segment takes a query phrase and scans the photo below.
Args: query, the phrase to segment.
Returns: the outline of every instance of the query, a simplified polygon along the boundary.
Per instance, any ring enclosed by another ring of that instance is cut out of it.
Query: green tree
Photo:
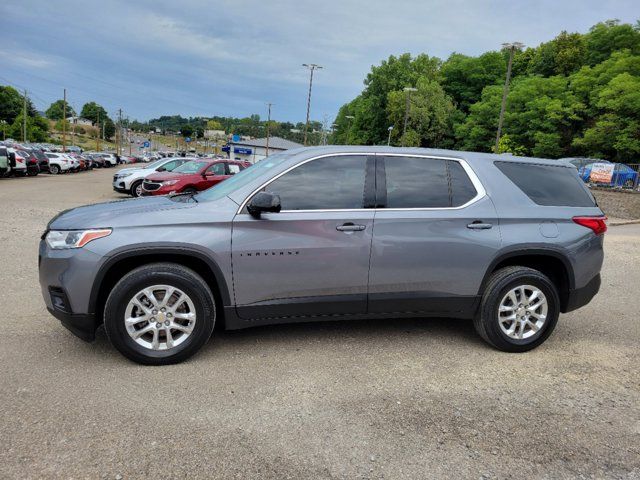
[[[498,52],[488,52],[478,57],[471,57],[456,53],[452,54],[442,66],[440,72],[442,85],[445,91],[463,112],[468,113],[470,106],[479,99],[482,89],[486,86],[503,82],[506,72],[507,63],[503,55]]]
[[[185,138],[190,137],[192,136],[194,132],[194,128],[190,124],[186,124],[181,127],[180,130],[181,135]]]
[[[80,116],[89,120],[95,125],[98,121],[103,122],[108,116],[106,110],[101,106],[95,102],[89,102],[83,105]]]
[[[594,25],[586,36],[587,58],[587,63],[592,66],[604,61],[611,56],[613,52],[627,49],[634,55],[640,55],[640,31],[629,24],[620,24],[619,20],[609,20]]]
[[[38,116],[33,117],[31,116],[27,116],[26,123],[27,136],[26,140],[32,142],[43,142],[48,140],[48,134],[49,124],[45,118]],[[22,140],[23,136],[23,114],[21,113],[16,117],[11,125],[7,130],[7,134],[16,139]]]
[[[13,123],[17,116],[23,113],[24,105],[24,96],[11,86],[0,86],[0,119],[10,124]],[[37,113],[32,103],[28,97],[27,100],[27,116],[35,117]]]
[[[49,108],[45,112],[47,118],[54,120],[59,120],[63,118],[64,100],[57,100],[51,104]],[[68,104],[66,106],[66,118],[70,117],[75,116],[75,112],[73,108]]]
[[[599,92],[596,106],[601,112],[592,126],[584,131],[583,135],[573,140],[576,146],[593,155],[625,162],[636,161],[640,153],[640,76],[625,72],[617,75]]]
[[[526,154],[526,149],[522,146],[515,143],[508,134],[506,134],[501,136],[498,144],[498,148],[495,153],[501,154],[505,153],[509,153],[518,156],[522,156]]]
[[[100,127],[104,133],[104,138],[109,141],[115,135],[116,129],[114,122],[107,116],[104,120],[101,115]]]
[[[450,98],[444,91],[443,87],[436,81],[425,77],[418,79],[416,92],[412,92],[409,103],[407,130],[404,143],[406,145],[429,147],[447,147],[452,145],[452,118],[455,108]],[[395,142],[402,143],[402,136],[406,106],[407,92],[400,90],[388,93],[387,111],[389,122],[397,127],[392,130],[392,137]]]

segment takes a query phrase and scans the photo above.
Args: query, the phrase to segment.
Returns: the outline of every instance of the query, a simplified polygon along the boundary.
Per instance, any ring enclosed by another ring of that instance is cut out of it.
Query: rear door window
[[[467,203],[477,195],[477,191],[462,165],[457,161],[442,159],[418,157],[401,157],[391,156],[385,158],[386,208],[445,208],[458,207]]]
[[[546,206],[594,207],[595,202],[574,169],[561,166],[542,165],[512,162],[495,162],[496,167],[534,202],[539,205]]]

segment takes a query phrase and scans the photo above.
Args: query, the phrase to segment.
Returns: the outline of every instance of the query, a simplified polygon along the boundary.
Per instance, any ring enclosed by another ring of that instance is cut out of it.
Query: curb
[[[632,219],[634,220],[629,220],[617,221],[609,223],[608,225],[613,227],[614,226],[619,226],[635,224],[640,224],[640,219]]]

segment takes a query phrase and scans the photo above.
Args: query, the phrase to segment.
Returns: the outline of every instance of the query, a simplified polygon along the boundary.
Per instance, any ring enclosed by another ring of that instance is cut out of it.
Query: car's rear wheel
[[[134,182],[131,186],[130,192],[132,196],[137,198],[138,197],[142,196],[142,180],[137,180],[139,181]]]
[[[203,279],[195,272],[180,265],[167,263],[156,263],[139,267],[123,277],[112,290],[105,305],[104,324],[107,335],[114,346],[126,357],[138,363],[150,365],[161,365],[181,362],[196,353],[210,338],[215,324],[215,303],[211,290]]]
[[[482,300],[480,310],[474,321],[475,328],[482,338],[497,349],[509,352],[523,352],[535,348],[544,342],[556,326],[559,314],[559,297],[557,288],[547,276],[534,269],[518,266],[511,266],[499,270],[493,273],[488,282]]]

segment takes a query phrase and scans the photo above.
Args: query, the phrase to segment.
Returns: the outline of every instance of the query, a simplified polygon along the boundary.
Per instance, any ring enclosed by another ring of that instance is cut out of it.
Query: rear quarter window
[[[497,168],[535,203],[539,205],[546,206],[591,207],[596,206],[595,201],[584,185],[574,169],[561,166],[541,165],[511,162],[494,162]]]

